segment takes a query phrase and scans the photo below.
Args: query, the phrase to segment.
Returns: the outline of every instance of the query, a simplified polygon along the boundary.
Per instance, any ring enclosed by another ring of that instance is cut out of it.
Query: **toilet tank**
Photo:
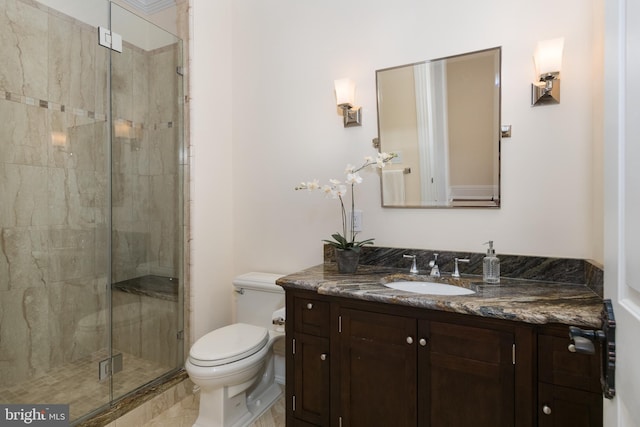
[[[285,306],[285,296],[283,288],[275,284],[276,280],[284,275],[278,274],[255,272],[251,272],[236,277],[233,281],[236,293],[236,323],[246,323],[267,328],[272,330],[272,318],[273,312]]]

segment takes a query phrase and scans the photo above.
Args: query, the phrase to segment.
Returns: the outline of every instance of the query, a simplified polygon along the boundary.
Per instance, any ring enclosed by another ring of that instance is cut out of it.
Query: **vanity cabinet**
[[[533,328],[515,323],[385,304],[322,296],[307,291],[287,290],[287,317],[287,345],[289,349],[287,364],[287,426],[312,426],[373,427],[377,426],[412,427],[416,426],[533,427],[533,353],[534,333]],[[320,311],[328,316],[321,319]]]
[[[600,382],[600,369],[599,348],[593,355],[576,353],[570,342],[568,334],[568,327],[560,325],[541,327],[538,337],[538,399],[537,410],[539,427],[558,427],[562,426],[583,427],[599,427],[603,426],[602,393]]]

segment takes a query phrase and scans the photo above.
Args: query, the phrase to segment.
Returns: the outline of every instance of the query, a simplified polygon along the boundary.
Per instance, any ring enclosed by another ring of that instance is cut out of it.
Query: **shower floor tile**
[[[0,402],[5,403],[28,404],[70,404],[70,419],[74,420],[110,402],[110,381],[106,379],[102,381],[98,381],[98,362],[107,358],[108,351],[101,350],[77,361],[51,370],[46,375],[18,384],[8,387],[0,386]],[[151,381],[172,369],[168,366],[164,366],[123,352],[123,370],[113,375],[113,395],[115,399]]]

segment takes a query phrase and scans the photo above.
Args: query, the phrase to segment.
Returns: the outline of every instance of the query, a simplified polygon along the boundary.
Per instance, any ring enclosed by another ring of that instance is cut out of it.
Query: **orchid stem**
[[[346,215],[345,209],[342,197],[340,195],[339,198],[341,206],[342,219],[343,231],[343,235],[346,239],[347,234],[347,230]]]
[[[351,216],[350,220],[351,224],[350,223],[351,229],[351,243],[355,242],[355,238],[356,234],[354,230],[355,217],[355,213],[354,206],[355,208],[355,203],[354,198],[355,200],[354,189],[354,184],[351,184]]]

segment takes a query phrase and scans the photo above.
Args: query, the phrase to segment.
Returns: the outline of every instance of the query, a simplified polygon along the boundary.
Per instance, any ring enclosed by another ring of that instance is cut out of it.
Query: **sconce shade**
[[[355,102],[355,84],[351,79],[347,78],[336,80],[334,82],[336,97],[336,101],[337,105],[341,107],[343,106],[352,107]]]
[[[350,78],[342,78],[344,79],[335,80],[334,83],[336,98],[336,102],[343,115],[343,121],[344,127],[361,126],[361,108],[354,107],[355,101],[355,84]]]
[[[534,59],[536,70],[536,77],[540,78],[545,75],[553,73],[560,73],[561,70],[564,38],[557,38],[549,40],[540,41],[537,45],[534,55]]]

